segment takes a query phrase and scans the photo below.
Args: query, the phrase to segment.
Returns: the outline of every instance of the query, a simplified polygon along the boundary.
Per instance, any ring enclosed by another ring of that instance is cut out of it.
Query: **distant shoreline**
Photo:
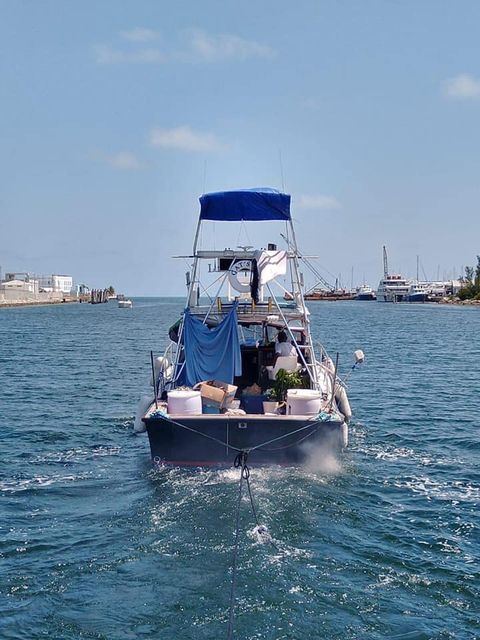
[[[0,301],[0,309],[5,308],[33,307],[40,306],[48,306],[66,304],[81,304],[77,299],[66,299],[64,300],[34,301]],[[412,305],[427,304],[441,306],[476,306],[480,307],[480,300],[457,300],[444,300],[436,302],[410,302],[390,303],[393,304]],[[177,298],[182,301],[183,296],[140,296],[138,297],[155,299],[162,298]],[[88,304],[90,303],[84,300],[83,304]],[[352,300],[349,302],[357,302],[356,300]],[[372,304],[379,301],[371,301]],[[346,301],[340,301],[344,304]],[[335,301],[327,301],[330,303]],[[389,303],[382,303],[388,305]]]
[[[34,306],[43,306],[65,304],[70,304],[75,303],[79,304],[79,300],[50,300],[48,301],[10,301],[6,302],[4,301],[0,301],[0,309],[3,308],[29,307]]]

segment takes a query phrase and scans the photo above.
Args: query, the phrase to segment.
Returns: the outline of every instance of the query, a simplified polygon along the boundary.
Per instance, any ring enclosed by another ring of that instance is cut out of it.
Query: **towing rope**
[[[237,582],[240,527],[240,513],[244,479],[247,486],[252,511],[257,527],[257,532],[261,534],[267,533],[267,527],[260,525],[251,487],[250,482],[250,469],[247,464],[248,455],[248,451],[240,451],[235,458],[234,463],[234,468],[240,468],[240,479],[235,521],[236,521],[235,532],[235,538],[232,565],[232,575],[230,595],[229,614],[229,618],[227,634],[227,640],[232,640],[233,636],[233,629],[235,605],[235,591]],[[277,551],[281,551],[269,535],[268,540]]]
[[[250,471],[246,463],[248,455],[245,451],[240,451],[237,455],[234,462],[234,468],[241,468],[237,505],[236,512],[236,516],[235,539],[232,566],[232,575],[230,595],[229,618],[227,634],[227,640],[232,640],[233,636],[233,628],[235,604],[235,592],[237,577],[237,565],[239,542],[240,518],[240,512],[242,496],[243,483],[244,479],[248,481]]]

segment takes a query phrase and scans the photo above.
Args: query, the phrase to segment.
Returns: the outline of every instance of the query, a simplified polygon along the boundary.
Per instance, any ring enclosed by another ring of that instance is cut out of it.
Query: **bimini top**
[[[258,188],[232,191],[218,192],[206,194],[200,197],[201,209],[200,214],[200,220],[233,221],[290,220],[290,195],[282,193],[270,188]]]

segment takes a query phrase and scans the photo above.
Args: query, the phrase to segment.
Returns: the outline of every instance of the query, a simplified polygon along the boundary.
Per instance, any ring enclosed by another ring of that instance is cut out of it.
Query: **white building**
[[[41,291],[50,292],[58,292],[67,294],[71,293],[73,286],[73,276],[51,274],[53,275],[46,276],[39,276],[39,287]]]
[[[0,284],[1,289],[4,291],[14,291],[31,293],[36,294],[39,290],[39,284],[38,280],[27,273],[21,273],[14,272],[10,273],[5,273],[5,279]]]

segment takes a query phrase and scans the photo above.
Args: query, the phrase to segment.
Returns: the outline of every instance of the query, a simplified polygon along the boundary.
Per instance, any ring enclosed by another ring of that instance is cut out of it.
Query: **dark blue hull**
[[[406,301],[411,302],[428,302],[429,300],[429,294],[425,293],[416,293],[414,294],[410,294],[406,296]]]
[[[148,434],[153,462],[182,466],[190,465],[197,466],[226,465],[231,464],[239,450],[250,450],[248,462],[264,464],[301,464],[321,450],[337,452],[341,450],[344,444],[344,424],[339,422],[324,422],[310,421],[306,418],[281,416],[276,417],[258,416],[208,416],[199,416],[179,417],[174,420],[179,424],[174,424],[168,418],[158,417],[148,417],[144,419]]]

